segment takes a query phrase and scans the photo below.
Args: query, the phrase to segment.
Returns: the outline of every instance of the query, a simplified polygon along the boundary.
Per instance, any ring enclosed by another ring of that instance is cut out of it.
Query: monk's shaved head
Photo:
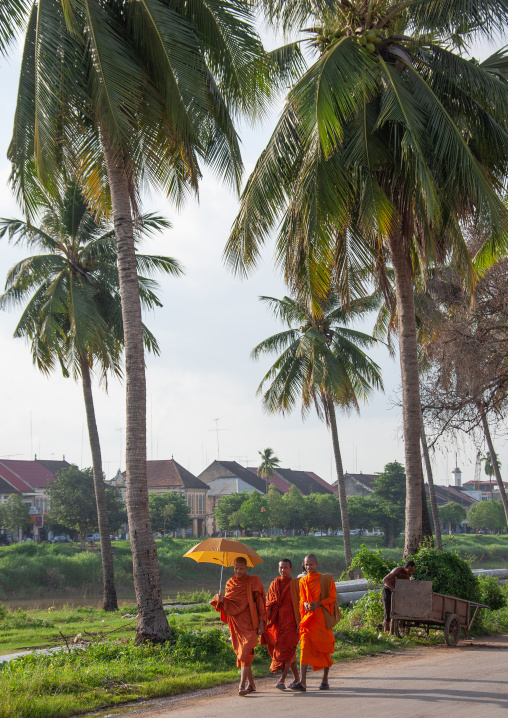
[[[234,563],[236,564],[240,564],[244,566],[247,566],[247,561],[244,557],[240,556],[240,557],[235,558]]]
[[[317,558],[314,554],[310,554],[305,557],[303,564],[304,569],[308,574],[312,574],[317,572],[318,562]]]
[[[281,563],[285,563],[289,564],[289,567],[292,567],[292,563],[290,559],[286,558],[284,558],[279,561],[279,565]]]

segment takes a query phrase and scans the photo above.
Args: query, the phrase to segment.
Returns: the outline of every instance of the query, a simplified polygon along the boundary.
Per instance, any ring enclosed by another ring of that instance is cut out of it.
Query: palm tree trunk
[[[397,305],[399,348],[403,406],[403,424],[405,451],[406,487],[405,542],[404,556],[415,554],[422,543],[422,493],[423,477],[420,448],[421,416],[417,346],[412,271],[409,245],[400,231],[387,240],[394,273]]]
[[[142,324],[128,176],[122,155],[112,149],[106,133],[102,131],[102,141],[110,189],[116,238],[125,350],[126,376],[126,499],[133,564],[134,583],[138,610],[136,637],[138,643],[143,641],[162,642],[172,635],[163,608],[161,582],[156,547],[150,524],[146,467],[146,384]]]
[[[332,398],[328,396],[326,397],[327,409],[327,417],[330,425],[336,468],[338,483],[338,493],[342,524],[344,549],[346,568],[347,570],[351,564],[352,558],[349,519],[348,515],[344,476],[342,461],[338,437],[335,409]]]
[[[494,448],[485,409],[481,404],[478,408],[480,412],[483,429],[490,455],[492,466],[499,489],[501,498],[507,522],[508,522],[508,501],[504,485],[501,476],[498,460]]]
[[[432,528],[428,506],[424,480],[423,473],[423,468],[422,471],[422,485],[421,489],[422,495],[422,534],[426,544],[430,547],[434,547],[434,539],[433,535]]]
[[[107,502],[103,476],[101,451],[94,407],[89,366],[86,356],[79,358],[90,446],[92,457],[93,473],[98,519],[98,523],[103,574],[103,603],[102,608],[107,611],[116,611],[118,607],[116,591],[114,581],[114,566],[107,507]]]
[[[433,480],[433,476],[425,430],[422,415],[421,432],[421,444],[426,470],[429,488],[429,493],[432,515],[434,526],[434,530],[436,538],[436,545],[438,550],[442,550],[442,540],[438,510],[434,484]]]

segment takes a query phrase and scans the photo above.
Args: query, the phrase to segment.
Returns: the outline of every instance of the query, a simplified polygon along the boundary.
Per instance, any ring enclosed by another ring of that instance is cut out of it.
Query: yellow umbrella
[[[248,567],[253,567],[264,561],[254,549],[243,543],[232,539],[224,538],[211,538],[203,541],[196,545],[187,552],[184,557],[190,558],[198,562],[212,563],[221,565],[220,591],[222,587],[223,566],[232,566],[236,558],[241,557],[245,558]]]

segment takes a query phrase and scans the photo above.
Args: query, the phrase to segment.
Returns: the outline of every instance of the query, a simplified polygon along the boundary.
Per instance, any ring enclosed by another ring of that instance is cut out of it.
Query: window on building
[[[192,494],[188,494],[186,498],[186,502],[192,513],[194,512],[194,495]]]

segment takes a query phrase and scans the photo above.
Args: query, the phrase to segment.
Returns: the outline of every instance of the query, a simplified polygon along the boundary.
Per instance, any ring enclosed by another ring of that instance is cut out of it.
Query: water
[[[51,607],[59,608],[68,607],[72,608],[82,606],[89,606],[95,608],[100,608],[102,604],[102,596],[95,597],[63,597],[53,598],[11,599],[3,600],[1,603],[10,609],[35,610],[45,610]],[[136,603],[135,595],[118,597],[118,601],[119,605],[132,605]]]
[[[10,609],[15,610],[19,608],[23,610],[46,610],[51,607],[55,608],[89,606],[95,608],[101,608],[102,604],[102,595],[88,596],[45,597],[25,599],[5,599],[0,602]],[[175,602],[178,594],[184,593],[188,591],[204,589],[213,592],[218,590],[218,586],[215,582],[211,585],[186,585],[174,590],[163,590],[163,603]],[[124,595],[118,595],[118,601],[119,607],[126,605],[136,605],[136,599],[134,594],[126,594]]]

